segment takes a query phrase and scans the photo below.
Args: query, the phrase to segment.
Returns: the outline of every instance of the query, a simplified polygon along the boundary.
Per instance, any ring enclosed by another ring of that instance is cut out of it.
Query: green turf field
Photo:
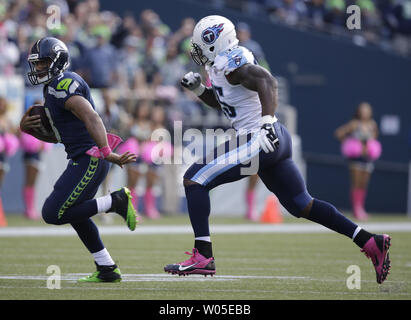
[[[123,273],[123,282],[114,284],[78,284],[76,279],[95,270],[93,260],[76,236],[0,236],[0,299],[16,300],[21,299],[132,299],[140,300],[187,299],[240,300],[263,299],[411,299],[411,231],[388,232],[392,237],[392,246],[390,250],[392,265],[391,273],[382,286],[375,282],[375,273],[371,263],[351,240],[335,233],[219,233],[212,236],[217,269],[216,277],[193,276],[185,277],[172,276],[162,272],[165,264],[186,260],[184,252],[192,249],[193,237],[189,234],[139,234],[138,228],[161,226],[189,225],[188,216],[164,217],[157,221],[143,221],[134,233],[130,232],[114,235],[102,235],[103,241]],[[55,264],[61,269],[61,289],[47,289],[47,267]],[[348,289],[346,283],[349,276],[346,271],[349,265],[358,265],[361,272],[361,289]],[[23,220],[20,215],[8,215],[9,228],[38,227],[48,228],[44,223]],[[239,218],[212,218],[212,224],[240,226],[248,222]],[[411,223],[411,218],[379,216],[369,222],[390,223]],[[283,224],[303,224],[305,220],[286,218]],[[115,219],[114,224],[126,228],[119,219]]]

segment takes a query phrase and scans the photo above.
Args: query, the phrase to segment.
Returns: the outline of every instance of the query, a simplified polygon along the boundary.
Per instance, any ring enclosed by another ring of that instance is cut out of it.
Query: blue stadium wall
[[[383,153],[380,163],[400,163],[397,167],[377,165],[371,181],[367,206],[370,211],[387,212],[406,212],[406,207],[408,174],[406,170],[411,154],[411,59],[401,57],[373,48],[356,46],[349,41],[322,34],[298,30],[280,25],[275,25],[260,17],[250,17],[231,10],[217,10],[204,3],[183,0],[165,1],[156,0],[146,1],[124,2],[101,0],[101,7],[121,13],[132,12],[137,18],[143,9],[151,8],[156,11],[164,22],[174,30],[178,28],[182,19],[190,16],[197,20],[206,15],[215,14],[224,15],[234,22],[245,21],[250,25],[254,39],[262,45],[273,74],[286,78],[289,83],[290,103],[298,109],[298,133],[302,137],[303,149],[307,162],[307,184],[312,195],[328,200],[343,209],[349,208],[349,178],[346,165],[341,161],[336,165],[314,160],[308,155],[323,154],[340,156],[338,141],[332,136],[336,127],[349,120],[359,102],[368,101],[373,105],[375,117],[378,123],[382,115],[397,115],[400,119],[400,133],[392,136],[381,135],[380,140],[383,146]]]

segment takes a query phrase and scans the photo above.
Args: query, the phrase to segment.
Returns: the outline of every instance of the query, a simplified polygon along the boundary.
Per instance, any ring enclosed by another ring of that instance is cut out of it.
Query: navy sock
[[[361,248],[363,248],[363,247],[366,243],[371,237],[375,236],[375,234],[370,233],[363,229],[361,229],[356,236],[353,241]]]
[[[198,249],[199,253],[203,255],[205,258],[209,258],[213,256],[212,247],[212,243],[207,241],[199,240],[195,240],[194,248]]]
[[[346,236],[352,238],[353,234],[357,227],[357,225],[347,218],[341,213],[332,205],[324,201],[314,199],[312,207],[308,217],[308,220],[318,223],[330,229]]]
[[[194,184],[185,187],[185,194],[186,194],[188,210],[191,223],[195,236],[195,237],[210,236],[209,229],[210,202],[208,189],[203,186],[198,184]]]
[[[87,219],[80,222],[74,223],[71,224],[77,233],[82,242],[86,246],[90,253],[94,253],[100,251],[105,248],[100,237],[97,227],[91,219]]]

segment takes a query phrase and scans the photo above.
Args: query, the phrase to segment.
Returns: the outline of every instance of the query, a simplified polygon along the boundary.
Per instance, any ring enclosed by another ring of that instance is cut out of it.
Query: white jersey
[[[224,113],[231,122],[232,127],[236,130],[256,131],[261,127],[260,123],[262,107],[257,92],[248,89],[241,85],[232,85],[226,80],[226,75],[247,63],[256,64],[253,54],[249,50],[241,46],[237,46],[218,55],[215,59],[214,64],[210,67],[206,67],[214,92],[221,106]]]

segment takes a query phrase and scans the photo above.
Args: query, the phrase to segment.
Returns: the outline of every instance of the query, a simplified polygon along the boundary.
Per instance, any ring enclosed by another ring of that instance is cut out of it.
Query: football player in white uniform
[[[204,157],[203,161],[194,163],[184,175],[184,184],[190,220],[194,231],[195,241],[190,258],[182,262],[165,266],[164,270],[169,273],[182,275],[195,274],[213,275],[216,269],[212,249],[209,227],[210,204],[209,191],[216,186],[238,180],[250,175],[257,173],[267,188],[277,196],[281,203],[292,215],[313,221],[352,239],[373,262],[377,276],[377,282],[381,283],[386,279],[390,266],[389,253],[390,239],[388,235],[377,235],[369,233],[348,219],[332,205],[324,201],[313,198],[308,192],[304,181],[292,159],[291,137],[286,128],[276,119],[275,112],[277,105],[277,81],[267,70],[257,64],[251,52],[238,44],[234,26],[231,21],[223,17],[214,15],[205,17],[198,22],[193,31],[191,56],[196,63],[205,67],[213,88],[203,86],[200,74],[189,72],[182,78],[181,85],[196,94],[203,102],[216,109],[221,109],[230,120],[233,128],[237,131],[237,138],[224,144],[224,154],[218,154],[222,147],[217,147],[212,154]],[[258,171],[246,170],[254,162],[258,163]]]

